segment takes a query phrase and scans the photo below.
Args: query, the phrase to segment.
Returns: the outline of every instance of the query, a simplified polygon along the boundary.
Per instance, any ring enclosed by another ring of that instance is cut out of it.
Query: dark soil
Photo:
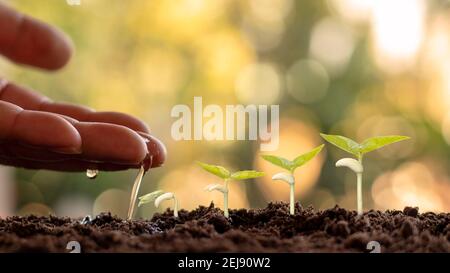
[[[155,214],[151,220],[140,220],[126,221],[108,214],[102,214],[89,221],[75,220],[68,218],[27,216],[23,217],[16,216],[0,220],[0,252],[69,252],[66,248],[68,241],[78,241],[83,252],[370,252],[366,249],[368,241],[376,241],[380,243],[382,252],[450,252],[450,213],[437,214],[429,212],[420,214],[417,208],[406,207],[403,211],[389,211],[383,212],[371,210],[358,217],[356,212],[337,207],[322,211],[314,211],[312,207],[302,208],[297,205],[295,217],[288,214],[288,205],[283,203],[270,203],[265,209],[249,210],[230,210],[230,220],[223,217],[222,211],[212,205],[208,207],[202,207],[190,212],[181,210],[179,219],[174,219],[170,210],[160,214]]]

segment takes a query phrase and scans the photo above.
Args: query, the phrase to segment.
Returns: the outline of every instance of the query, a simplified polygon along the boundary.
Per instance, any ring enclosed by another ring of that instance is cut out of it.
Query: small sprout
[[[215,190],[221,192],[224,196],[224,215],[227,219],[229,217],[228,204],[228,184],[229,180],[244,180],[251,179],[263,176],[265,173],[252,170],[239,171],[232,173],[222,166],[212,165],[200,162],[197,162],[199,166],[210,173],[215,175],[219,177],[224,180],[224,185],[216,184],[211,184],[206,186],[205,190],[210,192]]]
[[[263,155],[262,158],[271,163],[289,171],[289,173],[285,173],[283,172],[275,174],[272,178],[272,180],[281,180],[287,182],[290,186],[290,214],[293,215],[295,214],[295,195],[294,197],[295,189],[295,180],[294,173],[297,168],[303,166],[315,157],[322,149],[324,146],[323,144],[304,154],[297,157],[292,161],[281,157],[270,155]]]
[[[333,135],[321,134],[324,139],[335,146],[355,156],[357,160],[350,158],[345,158],[340,160],[336,162],[336,167],[340,167],[344,166],[349,168],[357,174],[357,211],[360,216],[363,212],[362,187],[362,174],[364,169],[362,164],[363,156],[367,153],[381,148],[390,144],[405,140],[410,139],[409,137],[405,136],[383,136],[373,137],[365,140],[360,144],[353,140],[346,137],[337,135]]]
[[[143,196],[139,197],[139,200],[138,207],[148,203],[154,202],[154,206],[158,208],[161,202],[167,200],[174,200],[174,217],[178,219],[178,200],[175,195],[174,193],[170,192],[165,193],[161,190],[157,190],[157,191],[152,192]]]
[[[147,203],[153,202],[157,197],[164,193],[162,190],[159,190],[152,192],[140,197],[139,196],[139,200],[138,207],[139,207]]]

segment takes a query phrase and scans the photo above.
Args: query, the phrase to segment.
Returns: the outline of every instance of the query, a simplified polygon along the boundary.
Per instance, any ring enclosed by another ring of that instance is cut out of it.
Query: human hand
[[[87,169],[108,170],[121,170],[140,167],[143,163],[146,169],[163,165],[166,153],[164,145],[157,139],[150,135],[147,125],[139,119],[122,113],[112,112],[97,112],[83,106],[54,102],[42,95],[22,86],[11,83],[0,77],[0,164],[35,169],[45,169],[65,171],[83,171]],[[47,70],[56,70],[64,66],[70,59],[72,52],[71,41],[59,30],[20,13],[0,3],[0,54],[14,62]]]

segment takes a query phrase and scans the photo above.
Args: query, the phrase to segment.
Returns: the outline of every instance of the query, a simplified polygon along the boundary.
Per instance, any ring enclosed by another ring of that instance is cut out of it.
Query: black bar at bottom
[[[197,253],[150,253],[128,254],[82,254],[0,254],[0,263],[2,268],[8,268],[10,264],[15,270],[30,269],[34,272],[41,272],[40,268],[50,273],[54,268],[58,272],[62,272],[66,269],[75,269],[80,272],[91,272],[96,269],[103,273],[112,270],[116,272],[124,271],[128,273],[135,272],[137,267],[139,271],[168,273],[177,272],[311,272],[342,269],[346,271],[356,271],[360,272],[368,270],[386,270],[396,264],[405,272],[410,269],[415,269],[422,264],[431,270],[432,265],[447,267],[450,253],[434,254],[393,254],[389,253],[373,254],[367,254],[328,253],[324,254],[302,253],[207,253],[203,254]]]

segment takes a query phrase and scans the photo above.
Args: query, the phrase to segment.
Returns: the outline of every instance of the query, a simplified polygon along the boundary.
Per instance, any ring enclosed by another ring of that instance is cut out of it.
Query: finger
[[[76,172],[85,171],[89,169],[103,171],[116,171],[127,170],[133,168],[140,168],[140,166],[134,165],[119,164],[105,163],[95,163],[81,160],[77,159],[70,159],[59,161],[43,162],[45,161],[38,161],[20,158],[8,157],[0,156],[0,164],[3,165],[11,166],[29,169],[50,170],[57,171]]]
[[[160,140],[155,137],[145,133],[139,132],[139,135],[145,139],[146,139],[147,149],[149,153],[149,156],[151,160],[151,168],[154,168],[159,167],[163,165],[166,159],[167,155],[167,151],[165,146]],[[145,163],[148,165],[148,162]],[[145,168],[148,169],[148,167]]]
[[[65,103],[61,103],[53,102],[48,98],[27,88],[10,83],[7,83],[3,88],[0,88],[0,100],[9,102],[28,110],[44,111],[47,112],[56,113],[71,117],[80,121],[110,123],[125,126],[133,130],[149,133],[149,127],[142,121],[127,114],[114,112],[97,112],[87,107]]]
[[[153,136],[147,133],[141,132],[137,132],[131,131],[134,139],[135,133],[143,140],[146,145],[146,155],[144,159],[139,164],[133,163],[135,166],[139,167],[144,164],[145,170],[162,166],[166,159],[167,150],[164,144],[160,140]],[[89,124],[87,123],[81,123],[74,119],[73,118],[58,114],[72,124],[73,126],[77,127],[84,124]],[[123,127],[129,134],[130,130],[126,127],[114,125],[117,128]],[[93,123],[102,126],[113,125],[111,124]],[[78,157],[86,157],[85,153],[83,153]],[[85,135],[81,132],[82,139]],[[113,137],[118,137],[118,135],[113,135]],[[83,159],[89,161],[89,158]],[[120,164],[124,164],[124,162],[120,162]]]
[[[141,162],[134,164],[103,162],[86,158],[83,154],[77,155],[63,154],[48,150],[40,147],[36,147],[18,143],[0,143],[0,157],[12,159],[18,162],[34,162],[33,166],[42,166],[46,164],[50,165],[46,169],[77,171],[83,171],[87,169],[112,170],[121,170],[131,168],[140,168],[141,165],[144,165],[145,169],[154,168],[161,166],[165,158],[165,149],[161,142],[150,136],[146,136],[144,137],[150,140],[146,143],[149,148],[149,155]],[[24,165],[14,165],[17,167],[24,167]],[[62,165],[59,167],[56,165]]]
[[[147,150],[147,146],[143,138],[139,136],[136,132],[126,127],[113,124],[80,122],[73,125],[79,133],[82,139],[82,157],[87,159],[122,164],[139,164],[144,161],[148,153]]]
[[[70,118],[66,118],[50,113],[24,110],[17,106],[6,102],[0,101],[0,140],[7,142],[17,142],[44,148],[63,153],[79,153],[81,158],[91,161],[96,161],[111,162],[119,164],[132,164],[136,165],[141,164],[145,160],[147,156],[155,157],[155,166],[160,166],[164,160],[165,156],[165,149],[161,142],[147,135],[146,139],[127,127],[112,124],[100,123],[91,123],[79,122]]]
[[[24,110],[17,106],[7,102],[0,101],[0,141],[11,141],[52,149],[56,149],[68,153],[80,153],[82,144],[81,137],[77,130],[65,119],[56,115],[49,113]]]
[[[34,66],[50,70],[54,70],[63,67],[68,61],[72,53],[72,46],[69,38],[56,28],[24,15],[1,3],[0,4],[0,53],[15,62]]]

